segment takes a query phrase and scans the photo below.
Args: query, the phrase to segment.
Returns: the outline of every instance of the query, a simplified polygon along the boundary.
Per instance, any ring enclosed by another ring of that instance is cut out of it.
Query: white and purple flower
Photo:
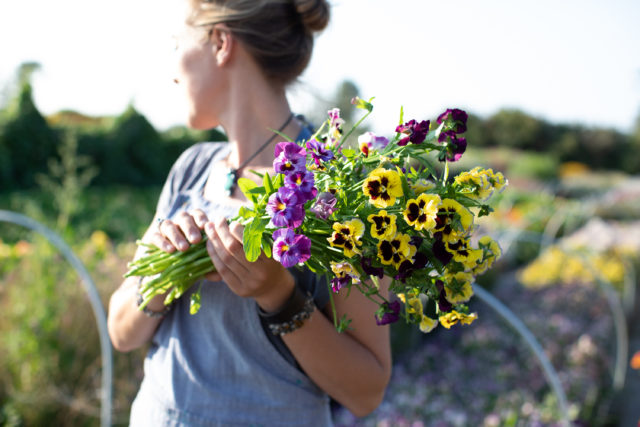
[[[278,173],[287,174],[293,172],[302,172],[306,170],[306,152],[304,148],[292,142],[281,142],[276,145],[274,152],[275,159],[273,165],[275,172]]]

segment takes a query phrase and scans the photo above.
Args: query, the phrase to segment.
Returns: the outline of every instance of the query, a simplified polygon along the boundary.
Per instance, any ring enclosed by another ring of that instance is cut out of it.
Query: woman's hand
[[[228,225],[224,217],[212,222],[207,222],[204,227],[205,232],[208,236],[207,249],[217,272],[207,276],[208,280],[224,280],[232,291],[242,297],[253,297],[264,311],[274,311],[281,307],[291,294],[295,285],[293,277],[280,263],[261,254],[255,262],[248,262],[243,247],[243,226],[235,221]]]
[[[172,220],[167,219],[160,222],[158,228],[148,236],[148,243],[153,244],[162,250],[170,253],[176,250],[185,251],[193,244],[199,243],[202,239],[201,232],[208,220],[207,215],[201,210],[197,209],[189,213],[185,211],[180,213]]]

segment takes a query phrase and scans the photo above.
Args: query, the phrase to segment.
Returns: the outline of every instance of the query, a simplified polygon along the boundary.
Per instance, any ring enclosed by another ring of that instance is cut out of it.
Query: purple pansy
[[[297,228],[302,223],[305,214],[303,204],[305,200],[301,200],[300,195],[295,189],[284,187],[280,187],[278,191],[270,196],[266,207],[266,211],[271,217],[271,223],[277,227],[284,227]]]
[[[316,201],[309,210],[315,214],[317,218],[325,220],[336,210],[335,206],[337,202],[337,200],[333,194],[329,192],[323,192],[318,195]]]
[[[450,252],[446,250],[444,242],[436,237],[436,239],[433,244],[432,249],[433,255],[441,262],[444,267],[452,260],[453,256]]]
[[[333,152],[325,147],[325,144],[320,141],[316,139],[312,139],[306,143],[307,150],[309,150],[316,165],[320,166],[322,162],[326,162],[332,160],[334,156]]]
[[[278,173],[288,174],[288,173],[306,170],[306,152],[304,148],[292,142],[281,142],[276,145],[274,152],[275,158],[273,164],[274,170]]]
[[[370,150],[380,150],[384,148],[388,145],[389,141],[386,137],[382,136],[378,136],[371,132],[364,132],[358,139],[360,149],[367,157]]]
[[[414,144],[420,144],[424,141],[429,130],[430,125],[430,121],[426,120],[426,121],[417,122],[416,120],[411,120],[402,125],[397,126],[396,132],[406,135],[398,141],[398,145],[403,146],[407,145],[410,141]]]
[[[435,284],[437,289],[439,293],[438,302],[438,307],[441,312],[450,312],[453,308],[452,304],[446,299],[446,293],[444,289],[444,284],[441,280],[437,280]]]
[[[371,276],[376,276],[379,278],[383,278],[384,276],[384,269],[381,267],[374,267],[372,264],[372,259],[368,257],[363,257],[361,260],[361,265],[365,273]]]
[[[439,157],[439,161],[444,161],[445,158],[450,161],[454,162],[459,160],[464,152],[466,151],[467,143],[466,138],[460,137],[452,130],[447,130],[449,131],[444,131],[439,134],[438,139],[438,143],[445,143],[446,147]]]
[[[427,256],[420,252],[416,252],[413,262],[409,260],[403,261],[398,268],[398,273],[395,277],[395,279],[405,283],[406,279],[412,275],[414,271],[422,269],[426,267],[428,260]]]
[[[296,234],[291,228],[282,228],[275,231],[272,236],[274,240],[273,247],[273,258],[287,268],[291,267],[308,260],[311,254],[310,250],[311,242],[309,238],[301,234]]]
[[[376,314],[376,325],[384,325],[388,324],[393,323],[399,320],[399,315],[401,307],[400,302],[396,300],[390,303],[386,302],[380,305],[380,309],[384,311],[381,317]]]
[[[352,277],[348,275],[344,275],[346,276],[340,278],[338,277],[334,277],[331,281],[331,286],[334,293],[338,293],[343,287],[348,285],[352,280]]]
[[[314,174],[310,171],[298,172],[300,171],[290,173],[285,176],[285,186],[298,191],[299,197],[299,202],[302,203],[315,198],[317,194],[317,190],[314,186]]]
[[[452,131],[457,134],[464,133],[467,129],[466,123],[467,123],[468,116],[466,112],[462,110],[458,109],[448,109],[439,116],[437,120],[438,124],[445,122],[445,128]]]

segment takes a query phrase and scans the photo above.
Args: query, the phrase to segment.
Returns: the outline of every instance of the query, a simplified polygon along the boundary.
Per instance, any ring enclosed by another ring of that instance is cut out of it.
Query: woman
[[[242,246],[242,225],[227,222],[246,201],[235,183],[238,176],[256,179],[248,170],[271,171],[275,142],[273,128],[299,139],[309,137],[309,130],[291,114],[284,88],[303,71],[310,59],[314,33],[327,25],[329,8],[325,0],[187,0],[186,21],[178,40],[178,69],[176,82],[184,88],[189,108],[189,126],[200,129],[223,126],[230,143],[204,143],[188,149],[176,162],[163,189],[154,220],[142,239],[170,253],[200,241],[202,229],[208,237],[207,249],[217,272],[207,276],[202,287],[202,308],[197,315],[189,315],[189,294],[166,309],[162,297],[155,297],[143,312],[137,308],[139,279],[128,277],[110,298],[108,324],[111,338],[116,350],[128,351],[152,342],[145,363],[145,376],[131,410],[131,425],[331,425],[328,395],[361,417],[379,405],[390,377],[391,361],[388,328],[375,325],[375,305],[358,293],[334,295],[338,317],[346,313],[352,320],[350,331],[340,334],[335,330],[328,306],[328,287],[307,271],[287,270],[274,260],[263,257],[252,263],[246,260]]]

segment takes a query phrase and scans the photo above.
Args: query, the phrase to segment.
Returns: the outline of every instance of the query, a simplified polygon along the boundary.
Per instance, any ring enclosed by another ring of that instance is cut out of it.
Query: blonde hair
[[[234,36],[238,38],[261,67],[267,78],[276,83],[285,85],[293,81],[304,71],[310,60],[313,47],[313,35],[327,26],[329,19],[329,6],[326,0],[190,0],[192,12],[189,25],[202,26],[224,22],[229,28]]]

